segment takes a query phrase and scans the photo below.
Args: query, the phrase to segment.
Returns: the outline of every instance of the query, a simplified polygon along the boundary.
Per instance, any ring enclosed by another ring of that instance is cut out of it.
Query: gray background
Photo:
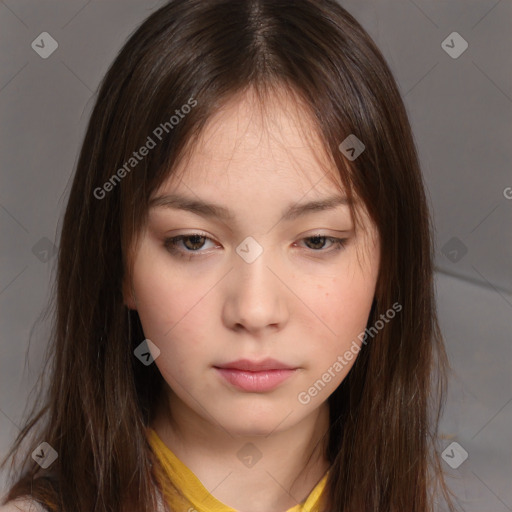
[[[443,449],[455,441],[470,454],[456,470],[443,463],[459,503],[467,511],[503,512],[512,510],[512,392],[511,380],[512,248],[511,238],[512,198],[511,148],[512,94],[512,0],[384,0],[341,2],[366,28],[382,50],[396,76],[409,111],[420,155],[436,227],[436,285],[440,318],[453,370],[448,401],[441,425]],[[63,1],[7,0],[0,2],[0,59],[1,159],[0,228],[2,243],[0,270],[1,339],[0,346],[0,454],[4,454],[17,431],[29,393],[36,380],[48,332],[48,321],[38,320],[46,304],[55,275],[55,248],[72,176],[97,85],[130,32],[163,2],[124,1]],[[49,32],[58,43],[57,51],[44,60],[30,46],[42,32]],[[440,44],[455,30],[468,42],[468,49],[457,58],[452,58]],[[25,365],[25,355],[33,329],[30,351]],[[0,475],[0,493],[7,475]]]

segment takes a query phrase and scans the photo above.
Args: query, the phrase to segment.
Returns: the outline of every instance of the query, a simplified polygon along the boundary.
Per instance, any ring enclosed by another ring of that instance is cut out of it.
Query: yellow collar
[[[164,497],[172,510],[188,510],[198,512],[236,512],[236,510],[222,503],[209,493],[194,473],[180,460],[176,456],[162,440],[153,428],[147,426],[147,437],[153,451],[156,455],[166,475],[161,475],[161,469],[157,468],[157,475],[163,489]],[[305,501],[290,508],[285,512],[318,512],[319,499],[325,487],[328,475],[327,471],[323,478],[318,482]],[[172,481],[173,487],[168,484],[167,478]]]

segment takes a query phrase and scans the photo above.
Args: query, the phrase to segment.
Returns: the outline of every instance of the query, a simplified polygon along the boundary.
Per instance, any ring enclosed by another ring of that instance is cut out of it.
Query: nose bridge
[[[239,258],[235,262],[235,281],[241,285],[243,290],[252,292],[259,293],[273,287],[271,281],[275,281],[275,277],[268,267],[272,267],[271,256],[272,251],[268,247],[264,247],[263,243],[258,242],[254,237],[250,236],[245,239],[237,246],[236,252]]]
[[[247,237],[236,249],[238,258],[235,262],[232,278],[233,302],[232,306],[236,312],[234,321],[250,329],[259,328],[279,322],[279,316],[282,309],[281,304],[282,285],[272,270],[274,258],[270,249],[265,247],[252,237]]]

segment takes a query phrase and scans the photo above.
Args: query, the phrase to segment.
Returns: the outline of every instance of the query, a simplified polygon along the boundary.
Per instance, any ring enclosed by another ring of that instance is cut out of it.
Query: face
[[[342,197],[342,190],[332,182],[335,168],[329,176],[319,163],[328,164],[318,139],[313,148],[305,142],[300,127],[307,114],[298,112],[285,98],[276,98],[269,109],[271,117],[262,117],[253,97],[248,95],[230,103],[209,122],[179,178],[174,175],[154,194],[148,222],[135,253],[131,283],[124,285],[125,305],[137,310],[146,336],[161,351],[154,361],[168,385],[168,401],[174,414],[188,414],[239,435],[262,435],[292,427],[319,409],[346,376],[354,362],[361,342],[358,336],[365,330],[378,276],[379,250],[377,231],[362,209],[364,224],[356,233],[347,203],[334,201],[329,208],[299,209],[307,203]],[[278,371],[274,368],[254,373],[233,369],[217,369],[241,358],[258,363],[268,357],[278,361],[291,369]],[[184,201],[196,202],[196,208],[182,209],[177,195]],[[197,207],[201,203],[212,203],[218,208]],[[343,355],[351,351],[352,359]]]

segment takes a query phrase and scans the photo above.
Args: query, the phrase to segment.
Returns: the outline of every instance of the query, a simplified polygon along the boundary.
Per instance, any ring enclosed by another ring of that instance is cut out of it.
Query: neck
[[[233,508],[250,512],[267,512],[271,510],[286,510],[305,500],[311,491],[324,475],[328,468],[325,452],[329,428],[329,411],[327,402],[287,430],[279,431],[277,427],[273,432],[264,436],[235,436],[214,422],[210,422],[187,408],[182,410],[173,392],[167,387],[151,425],[163,441],[180,460],[194,473],[215,498]],[[258,503],[255,503],[254,496],[258,496]]]

